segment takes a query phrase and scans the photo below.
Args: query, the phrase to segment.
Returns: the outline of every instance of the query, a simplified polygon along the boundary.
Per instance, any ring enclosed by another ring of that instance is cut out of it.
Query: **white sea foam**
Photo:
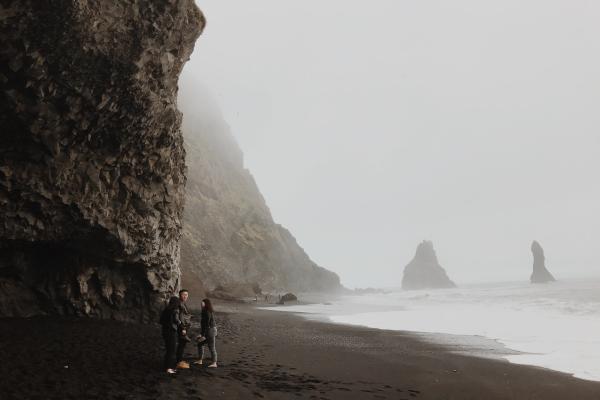
[[[385,294],[354,296],[345,296],[329,305],[319,304],[285,307],[278,310],[300,312],[309,317],[325,317],[336,323],[365,326],[382,329],[461,335],[478,335],[499,341],[507,347],[520,353],[505,356],[510,362],[538,366],[569,373],[579,378],[600,381],[600,280],[580,282],[558,282],[546,285],[514,284],[476,286],[454,289],[419,291],[395,291]]]

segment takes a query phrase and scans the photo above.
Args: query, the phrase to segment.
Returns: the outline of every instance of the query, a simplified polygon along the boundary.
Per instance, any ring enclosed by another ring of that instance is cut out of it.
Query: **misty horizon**
[[[212,93],[244,154],[245,166],[250,170],[276,221],[289,229],[314,262],[339,274],[343,284],[349,287],[399,287],[403,271],[422,239],[432,240],[440,263],[455,283],[528,280],[532,268],[531,241],[538,240],[546,252],[546,265],[557,279],[600,275],[600,264],[595,253],[600,218],[596,213],[600,190],[593,184],[600,162],[597,157],[600,140],[595,129],[600,125],[594,109],[599,100],[597,23],[600,5],[577,2],[482,3],[473,1],[416,3],[384,1],[365,9],[360,2],[344,2],[279,4],[273,1],[229,7],[214,1],[196,1],[207,16],[208,25],[180,79],[180,89],[191,79],[201,81]]]

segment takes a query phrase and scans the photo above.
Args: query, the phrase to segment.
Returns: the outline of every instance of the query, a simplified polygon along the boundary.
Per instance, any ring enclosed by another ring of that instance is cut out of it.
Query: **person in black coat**
[[[183,326],[179,315],[179,310],[180,302],[179,298],[174,296],[170,298],[168,305],[163,311],[161,315],[160,322],[162,326],[162,333],[166,349],[164,361],[164,367],[167,373],[172,374],[176,373],[176,351],[178,335]]]

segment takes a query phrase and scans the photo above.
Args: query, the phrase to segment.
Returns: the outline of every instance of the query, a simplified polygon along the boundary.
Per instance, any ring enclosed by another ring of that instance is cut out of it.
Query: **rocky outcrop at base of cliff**
[[[254,299],[258,296],[262,295],[262,290],[259,285],[255,283],[256,284],[234,284],[227,286],[218,286],[213,290],[208,293],[208,297],[215,298],[225,300],[231,300],[235,301],[247,299]]]
[[[23,316],[41,313],[54,313],[141,320],[153,319],[161,301],[178,286],[181,224],[183,210],[185,173],[183,140],[180,129],[181,116],[176,106],[178,77],[204,25],[204,18],[192,0],[154,2],[149,0],[97,1],[58,0],[51,2],[21,0],[1,2],[0,7],[0,85],[0,216],[0,316]]]
[[[269,210],[252,176],[244,166],[242,153],[215,103],[205,89],[190,79],[182,85],[179,104],[184,114],[183,127],[186,144],[188,171],[181,266],[183,286],[213,291],[219,286],[228,287],[239,284],[257,284],[266,292],[282,292],[333,291],[341,288],[339,277],[334,273],[319,266],[311,260],[288,230],[274,222]]]
[[[534,260],[533,265],[533,270],[530,279],[531,283],[544,283],[551,282],[555,281],[555,279],[545,266],[545,259],[544,250],[538,242],[534,240],[532,243],[531,248]]]
[[[433,245],[432,241],[423,241],[418,246],[413,260],[405,267],[402,282],[402,289],[452,288],[457,286],[448,277],[445,270],[439,264]]]

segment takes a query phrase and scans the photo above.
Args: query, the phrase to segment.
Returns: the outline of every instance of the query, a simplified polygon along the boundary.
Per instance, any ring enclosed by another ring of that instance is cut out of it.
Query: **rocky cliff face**
[[[532,274],[530,278],[531,283],[544,283],[548,282],[555,281],[555,279],[552,275],[547,269],[545,265],[545,258],[543,249],[537,241],[533,241],[531,246],[531,250],[533,255],[534,261],[533,266],[533,270]]]
[[[418,245],[415,256],[411,262],[405,268],[402,283],[402,289],[450,288],[457,286],[448,277],[445,270],[439,264],[433,245],[432,241],[423,241]]]
[[[204,19],[192,0],[166,1],[136,0],[112,1],[59,0],[50,2],[28,0],[8,1],[0,3],[0,80],[2,87],[0,103],[0,282],[0,316],[55,313],[144,320],[153,319],[158,303],[177,287],[180,274],[178,265],[185,182],[184,150],[176,101],[178,75],[204,25]]]
[[[186,143],[188,175],[182,244],[182,257],[183,285],[196,291],[211,290],[218,286],[229,286],[244,283],[251,284],[258,283],[263,290],[324,291],[340,289],[339,276],[317,265],[310,259],[287,229],[275,223],[265,202],[251,174],[244,167],[243,156],[220,112],[204,89],[190,80],[183,84],[179,103],[184,115],[183,128]]]

